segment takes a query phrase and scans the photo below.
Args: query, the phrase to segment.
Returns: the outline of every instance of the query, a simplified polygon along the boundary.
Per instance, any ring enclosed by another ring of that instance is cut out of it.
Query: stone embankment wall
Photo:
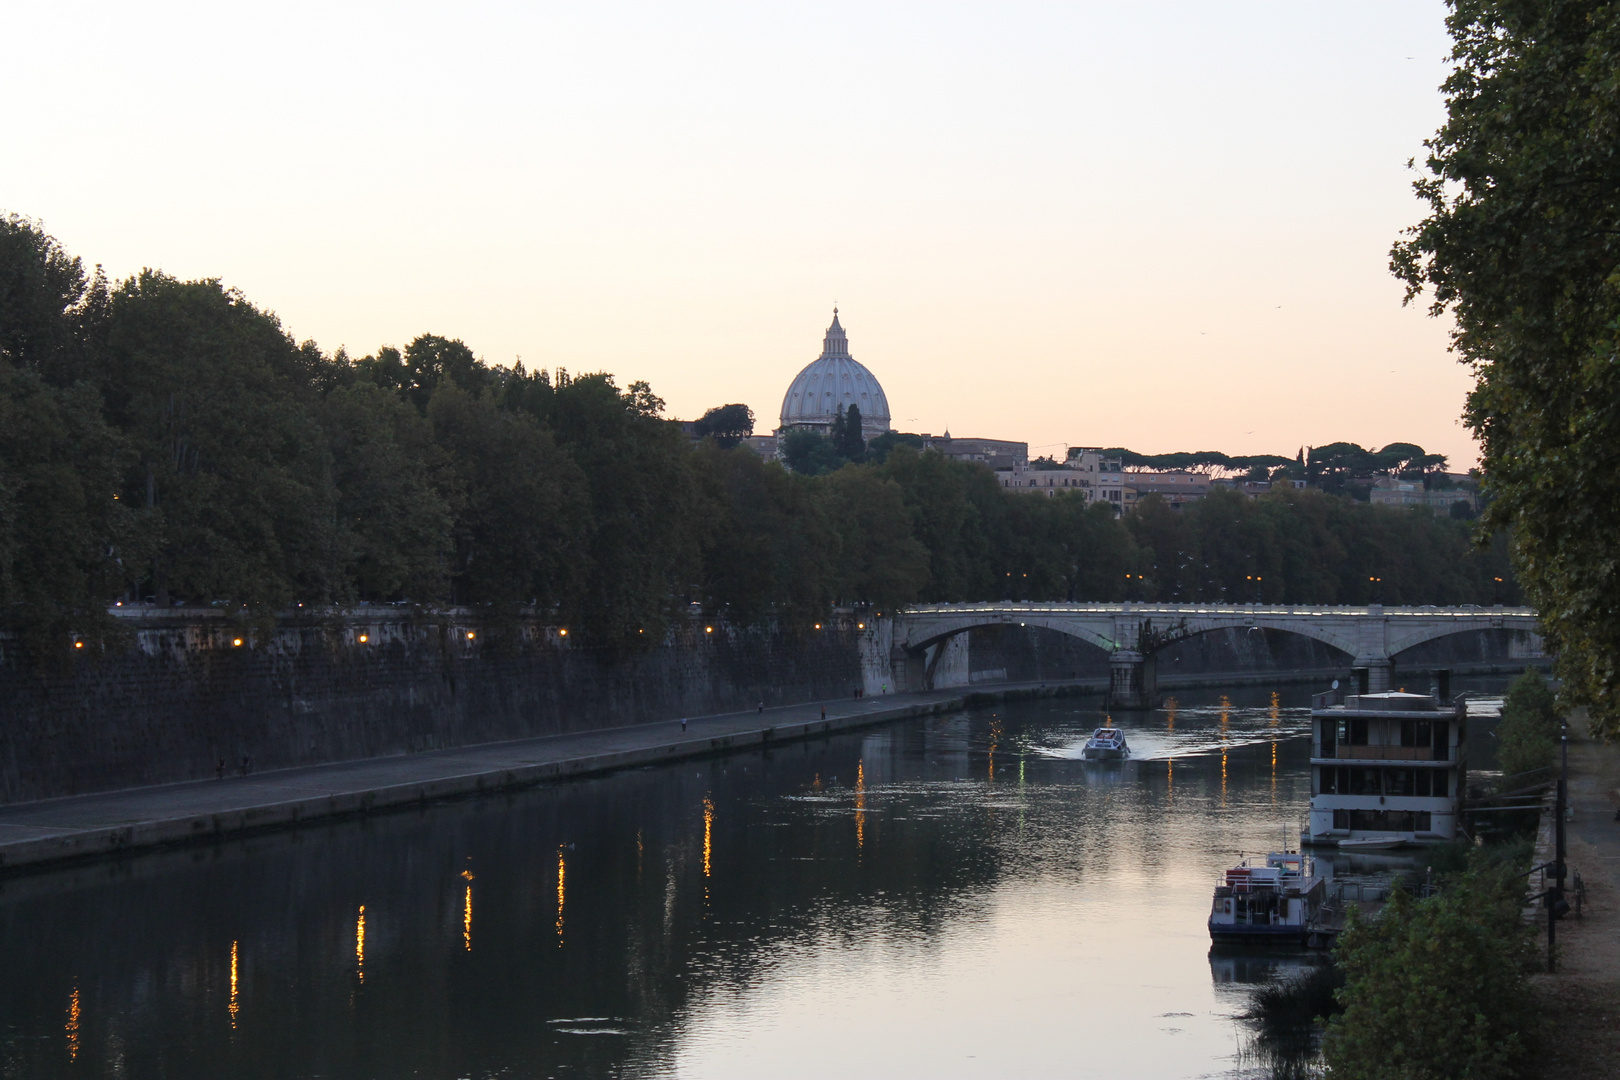
[[[258,634],[208,610],[126,613],[134,647],[117,654],[77,655],[65,671],[33,671],[0,640],[0,803],[214,777],[219,764],[235,772],[246,756],[254,771],[328,763],[716,713],[848,696],[859,685],[872,697],[892,692],[890,623],[847,616],[795,634],[685,622],[655,646],[618,650],[581,647],[561,629],[526,620],[496,629],[457,612],[418,613],[378,608],[296,617]],[[1002,682],[1108,679],[1104,651],[1051,630],[1007,626],[977,629],[951,639],[934,670],[935,688]],[[1157,653],[1157,673],[1163,685],[1183,685],[1236,673],[1348,671],[1348,658],[1315,641],[1272,631],[1204,633]],[[1397,659],[1397,671],[1485,664],[1511,670],[1531,644],[1496,632],[1443,639]]]
[[[557,628],[527,622],[493,630],[452,612],[424,616],[384,608],[288,620],[258,636],[210,611],[174,611],[130,616],[135,647],[119,654],[75,656],[71,667],[54,673],[32,670],[14,654],[0,659],[0,803],[214,777],[221,760],[234,773],[245,755],[254,771],[374,757],[753,708],[846,696],[863,682],[859,628],[833,623],[798,635],[686,623],[654,647],[635,651],[579,647]]]

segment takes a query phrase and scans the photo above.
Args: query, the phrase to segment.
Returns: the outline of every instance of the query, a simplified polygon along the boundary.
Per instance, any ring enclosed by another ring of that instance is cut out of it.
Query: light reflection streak
[[[74,986],[71,992],[67,1013],[67,1020],[65,1026],[66,1039],[71,1061],[76,1061],[80,1046],[80,996],[78,987]],[[234,997],[234,950],[233,952],[233,999]]]
[[[231,946],[230,969],[230,982],[228,1010],[232,1030],[237,1028],[238,1017],[240,1005],[238,992],[239,982],[239,945],[238,941],[233,941]]]
[[[706,879],[711,876],[712,828],[714,809],[711,798],[706,794],[703,800],[704,816],[703,865],[703,874]]]
[[[993,718],[990,725],[989,732],[988,761],[988,781],[994,782],[994,758],[1003,729],[999,720]]]
[[[864,844],[865,799],[864,778],[864,760],[858,760],[855,790],[855,820],[857,828],[857,850],[863,849]]]
[[[1164,706],[1167,714],[1167,731],[1173,733],[1176,716],[1176,711],[1179,704],[1176,698],[1170,697],[1165,700]]]
[[[1229,724],[1229,716],[1231,705],[1229,698],[1224,694],[1219,697],[1220,719],[1220,734],[1222,742],[1221,761],[1221,807],[1225,809],[1227,801],[1227,779]]]
[[[365,905],[359,905],[356,926],[356,969],[359,982],[364,983],[365,939],[366,924],[365,915]]]
[[[557,858],[557,915],[555,924],[558,941],[558,947],[562,948],[564,941],[564,916],[566,893],[566,862],[563,848],[559,846]],[[640,842],[638,832],[638,848]]]
[[[472,886],[469,882],[465,889],[463,920],[464,944],[465,951],[470,952],[472,947],[471,938],[471,932],[473,913],[473,906]]]

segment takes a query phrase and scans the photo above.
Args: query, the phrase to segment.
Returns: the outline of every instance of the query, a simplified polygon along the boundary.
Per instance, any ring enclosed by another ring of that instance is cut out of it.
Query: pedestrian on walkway
[[[763,712],[763,701],[760,701],[758,707],[758,711],[761,715]]]
[[[687,718],[683,717],[680,722],[681,724],[681,729],[684,734],[687,730]]]
[[[823,705],[821,708],[821,719],[825,720],[827,715],[825,706]]]

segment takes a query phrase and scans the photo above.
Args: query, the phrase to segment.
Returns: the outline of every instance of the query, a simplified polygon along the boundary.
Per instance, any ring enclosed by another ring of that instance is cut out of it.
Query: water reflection
[[[80,1015],[80,1002],[79,989],[75,985],[70,994],[65,1031],[70,1063],[77,1060],[79,1049]]]
[[[1205,919],[1214,878],[1243,854],[1268,850],[1308,801],[1305,692],[1260,690],[1217,696],[1186,692],[1166,711],[1121,716],[1136,758],[1087,764],[1073,755],[1104,715],[1093,699],[1051,699],[931,718],[747,754],[597,778],[0,882],[0,1071],[12,1076],[241,1077],[759,1077],[1198,1076],[1230,1072],[1237,1040],[1230,986],[1213,981]],[[1018,786],[991,779],[1011,747],[1019,752]],[[229,1014],[219,1011],[218,969],[230,955]],[[91,1025],[70,1027],[70,1053],[63,1053],[64,1001],[75,1026],[81,999]],[[473,891],[478,890],[478,949],[473,949]],[[1108,1034],[1079,1048],[1080,1031]]]

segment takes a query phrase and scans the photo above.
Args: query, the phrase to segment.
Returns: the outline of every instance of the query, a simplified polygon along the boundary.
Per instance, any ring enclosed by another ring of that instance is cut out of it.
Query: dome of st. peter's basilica
[[[869,439],[890,429],[890,410],[884,391],[873,374],[850,355],[846,336],[835,307],[833,320],[826,333],[821,356],[804,368],[791,383],[783,399],[780,416],[780,429],[810,428],[826,432],[840,411],[851,405],[857,406],[861,417],[863,437]]]

